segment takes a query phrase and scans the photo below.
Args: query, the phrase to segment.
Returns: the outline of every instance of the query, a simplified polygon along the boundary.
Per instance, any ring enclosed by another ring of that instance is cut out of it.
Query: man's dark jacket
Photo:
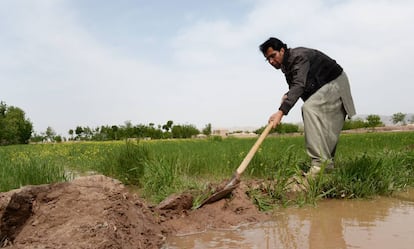
[[[286,115],[298,100],[300,97],[304,102],[313,94],[324,85],[337,78],[343,71],[342,67],[334,60],[318,50],[300,47],[285,50],[284,57],[281,68],[286,78],[289,88],[286,99],[282,103],[279,109]]]

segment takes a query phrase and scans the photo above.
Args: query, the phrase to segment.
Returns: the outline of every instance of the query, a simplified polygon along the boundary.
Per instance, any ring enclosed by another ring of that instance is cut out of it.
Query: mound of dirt
[[[143,202],[128,193],[120,182],[103,176],[90,176],[77,179],[71,182],[37,186],[28,186],[16,191],[12,195],[6,194],[1,196],[2,202],[1,211],[0,238],[5,248],[160,248],[165,237],[161,225],[157,222],[152,213]]]
[[[100,175],[77,178],[70,182],[36,186],[28,186],[5,193],[0,193],[0,247],[11,248],[111,248],[161,248],[167,236],[202,232],[210,228],[228,228],[245,223],[258,222],[268,219],[267,215],[258,211],[246,195],[247,186],[243,183],[234,191],[232,197],[208,204],[197,210],[191,210],[193,197],[189,194],[174,195],[155,207],[147,204],[135,194],[131,193],[119,181]]]

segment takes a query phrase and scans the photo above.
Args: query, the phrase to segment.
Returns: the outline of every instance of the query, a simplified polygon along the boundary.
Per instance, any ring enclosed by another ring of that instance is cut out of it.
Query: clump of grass
[[[287,196],[293,176],[298,173],[299,169],[297,166],[299,161],[290,147],[287,150],[287,155],[279,160],[271,164],[262,165],[260,172],[255,172],[264,175],[269,175],[268,180],[264,181],[259,188],[249,189],[248,194],[253,201],[258,207],[261,211],[267,211],[272,209],[278,205],[286,206],[292,201],[290,197]]]
[[[344,159],[337,163],[334,171],[330,173],[323,173],[314,178],[307,179],[307,190],[303,196],[307,203],[314,203],[323,198],[369,198],[379,195],[391,195],[393,192],[402,190],[409,186],[413,186],[414,163],[412,152],[408,151],[402,152],[389,151],[372,154],[365,153],[353,158]]]
[[[330,185],[330,175],[325,175],[324,172],[324,167],[321,172],[314,178],[308,177],[310,178],[305,179],[304,181],[307,187],[307,192],[306,190],[303,194],[303,199],[304,203],[311,204],[315,205],[317,201],[323,198],[329,197],[331,193],[335,191],[336,187]]]
[[[144,191],[144,195],[151,195],[151,198],[157,202],[161,200],[169,194],[173,192],[175,187],[177,187],[178,171],[179,170],[176,166],[176,164],[172,164],[164,159],[154,160],[147,163],[144,179],[145,183],[143,187]]]
[[[324,172],[324,167],[322,167],[322,172],[314,178],[300,178],[307,191],[302,192],[293,199],[289,195],[289,179],[294,173],[295,164],[298,165],[296,173],[300,172],[300,164],[295,160],[277,164],[274,176],[274,180],[268,181],[259,189],[251,189],[248,194],[256,204],[260,210],[266,211],[274,208],[279,205],[285,206],[291,204],[295,204],[301,206],[305,204],[316,204],[318,200],[325,198],[369,198],[378,195],[389,195],[396,191],[402,190],[409,186],[413,186],[414,164],[414,157],[412,151],[395,152],[394,150],[380,153],[370,154],[365,153],[356,157],[342,160],[336,164],[336,169],[332,172]],[[291,164],[286,168],[283,166]]]
[[[403,152],[388,152],[386,153],[379,153],[375,156],[366,154],[346,161],[342,161],[339,166],[337,171],[329,177],[331,178],[323,184],[325,189],[330,188],[335,188],[335,191],[331,191],[328,197],[339,198],[365,198],[377,195],[388,195],[412,185],[413,169],[413,160],[409,160],[410,156]]]
[[[164,158],[160,158],[145,162],[146,164],[143,181],[144,182],[143,189],[143,196],[157,203],[163,200],[170,195],[174,193],[179,193],[185,191],[189,191],[201,188],[201,183],[194,178],[188,176],[188,166],[178,158],[171,160],[167,160]]]
[[[110,176],[116,178],[125,184],[130,184],[138,186],[142,185],[141,179],[144,175],[145,167],[146,163],[150,160],[151,154],[149,149],[144,145],[137,142],[136,143],[127,141],[126,143],[114,148],[113,150],[108,151],[104,158],[102,162],[95,170],[105,175]]]

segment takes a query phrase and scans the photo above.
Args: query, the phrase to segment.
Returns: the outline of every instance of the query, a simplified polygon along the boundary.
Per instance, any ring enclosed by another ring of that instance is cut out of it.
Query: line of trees
[[[372,114],[367,116],[365,120],[361,119],[350,120],[346,120],[344,124],[343,130],[348,130],[362,128],[367,128],[382,127],[386,125],[381,121],[381,116],[374,114]],[[299,127],[294,124],[284,123],[280,123],[277,127],[271,130],[270,133],[293,133],[299,131]],[[406,125],[407,121],[406,120],[407,114],[399,112],[392,115],[391,120],[393,124],[399,124]],[[257,134],[261,134],[265,128],[264,126],[254,131]],[[414,114],[407,122],[414,123]]]
[[[385,126],[381,119],[379,115],[375,115],[373,114],[367,116],[366,120],[359,119],[353,120],[346,120],[344,124],[343,130],[348,130],[362,128],[369,128],[380,127]]]
[[[125,124],[120,126],[114,125],[110,126],[108,125],[94,128],[78,126],[74,129],[69,129],[70,140],[97,141],[101,141],[120,140],[133,138],[146,139],[157,139],[180,138],[190,138],[201,133],[207,135],[211,135],[211,124],[207,124],[202,131],[198,130],[194,125],[189,124],[181,125],[179,124],[175,125],[171,119],[165,123],[167,124],[155,126],[154,122],[147,125],[142,124],[134,125],[129,121],[125,122]]]
[[[290,133],[294,133],[299,132],[299,126],[295,124],[287,123],[280,123],[276,128],[272,128],[270,131],[270,133],[277,133],[281,134]],[[261,134],[264,130],[266,127],[267,126],[262,126],[262,127],[254,131],[254,133],[259,134]]]
[[[367,128],[382,127],[386,125],[381,121],[381,117],[378,115],[372,114],[367,116],[366,120],[360,119],[350,120],[346,120],[344,125],[343,130],[347,130],[361,128]],[[393,114],[390,121],[395,125],[399,124],[403,125],[407,125],[407,121],[414,124],[414,115],[409,119],[407,120],[407,114],[406,114],[399,112]]]

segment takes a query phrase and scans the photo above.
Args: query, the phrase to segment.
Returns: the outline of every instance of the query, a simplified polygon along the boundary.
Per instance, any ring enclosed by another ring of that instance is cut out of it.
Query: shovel
[[[198,208],[202,207],[203,205],[215,202],[225,197],[231,193],[235,189],[239,186],[240,181],[240,177],[248,165],[258,149],[261,144],[272,128],[272,122],[270,122],[260,136],[248,153],[240,165],[237,169],[232,178],[227,184],[220,184],[220,186],[224,186],[224,188],[218,189],[209,197],[202,202]]]

